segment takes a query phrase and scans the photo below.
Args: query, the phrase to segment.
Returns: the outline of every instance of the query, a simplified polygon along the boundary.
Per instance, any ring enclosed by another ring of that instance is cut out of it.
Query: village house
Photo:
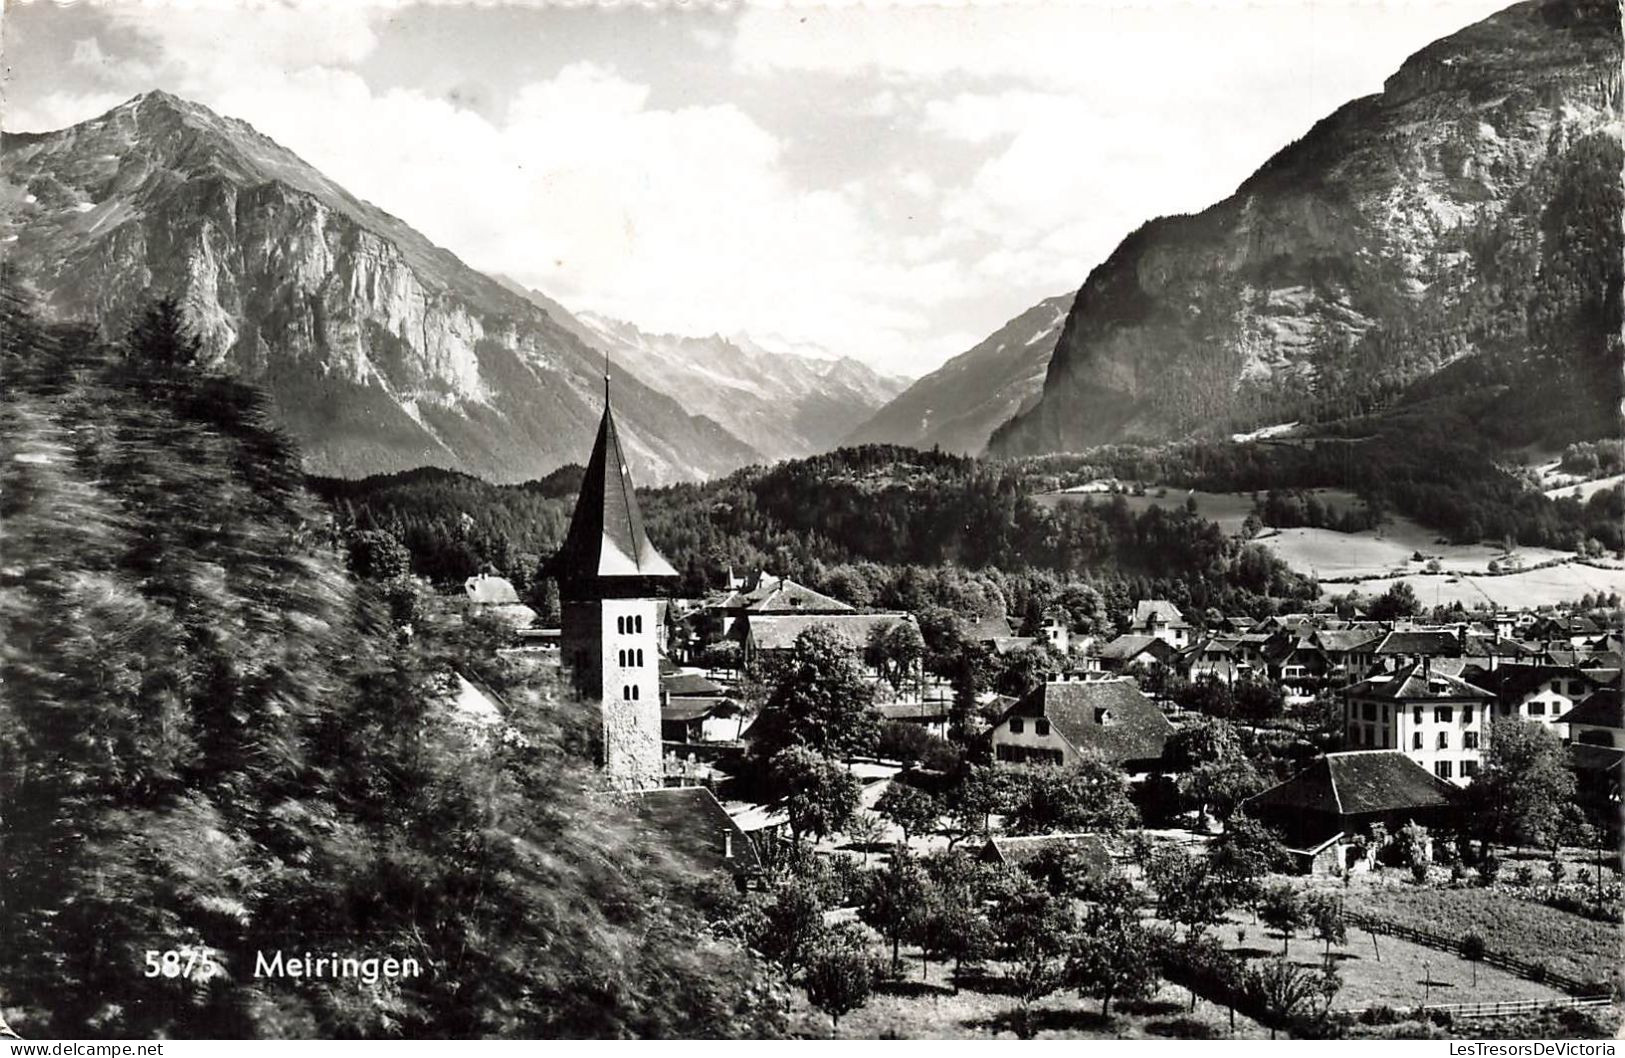
[[[1440,779],[1465,786],[1479,769],[1489,724],[1486,714],[1494,704],[1494,695],[1457,677],[1434,671],[1426,658],[1394,671],[1379,673],[1346,689],[1344,713],[1346,744],[1355,749],[1396,750]]]
[[[1408,667],[1424,659],[1441,658],[1459,658],[1461,654],[1461,640],[1455,631],[1442,629],[1396,629],[1383,636],[1373,649],[1376,666],[1390,672]]]
[[[1346,684],[1363,680],[1374,671],[1376,664],[1375,648],[1383,637],[1383,632],[1368,628],[1347,628],[1334,630],[1325,629],[1314,631],[1310,640],[1320,651],[1325,660],[1325,678],[1331,684]]]
[[[1192,629],[1176,605],[1166,600],[1143,600],[1137,603],[1129,628],[1129,635],[1146,636],[1160,640],[1177,651],[1182,650],[1190,645]]]
[[[743,656],[746,667],[755,666],[767,656],[786,653],[792,649],[798,636],[810,628],[827,629],[862,654],[873,635],[886,632],[898,625],[915,623],[914,615],[903,613],[848,613],[818,614],[749,614],[744,632]],[[907,677],[917,681],[920,673],[916,670]]]
[[[1016,837],[991,836],[976,857],[982,862],[1005,867],[1016,867],[1031,872],[1049,857],[1076,857],[1083,867],[1085,879],[1105,878],[1114,868],[1113,858],[1104,840],[1097,834],[1075,833],[1059,833]]]
[[[1279,831],[1301,871],[1317,874],[1329,873],[1336,869],[1368,867],[1379,849],[1371,839],[1378,826],[1390,836],[1409,823],[1419,823],[1431,831],[1454,827],[1460,823],[1464,794],[1457,789],[1395,750],[1365,750],[1326,754],[1288,779],[1242,802],[1244,811]]]
[[[1027,693],[1007,709],[992,726],[989,736],[996,762],[1071,765],[1090,752],[1132,771],[1146,771],[1157,764],[1173,725],[1131,679],[1050,681]]]
[[[1146,673],[1158,668],[1170,668],[1177,664],[1179,654],[1165,639],[1139,634],[1129,634],[1117,638],[1101,647],[1098,656],[1099,667],[1106,672],[1126,674],[1135,672]]]
[[[1552,726],[1561,737],[1566,737],[1568,733],[1561,719],[1598,688],[1598,684],[1583,671],[1575,667],[1520,664],[1506,664],[1479,677],[1484,687],[1496,696],[1496,715],[1503,717],[1515,717]]]
[[[873,708],[883,721],[907,724],[919,727],[935,737],[947,739],[951,706],[951,701],[941,698],[928,698],[917,702],[908,701],[877,703]]]
[[[1571,710],[1557,717],[1555,723],[1565,726],[1570,743],[1625,749],[1625,711],[1622,707],[1621,691],[1617,686],[1595,690]]]

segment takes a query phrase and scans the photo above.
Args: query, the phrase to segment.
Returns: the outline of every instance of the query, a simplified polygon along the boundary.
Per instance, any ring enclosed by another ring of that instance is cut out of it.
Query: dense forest
[[[5,571],[0,572],[0,805],[0,1004],[24,1037],[756,1036],[782,1032],[782,1001],[756,958],[709,931],[700,912],[701,878],[646,835],[582,755],[586,714],[544,674],[519,672],[496,657],[496,631],[415,611],[409,636],[383,586],[351,575],[325,527],[331,521],[304,488],[297,450],[267,423],[260,393],[191,364],[196,349],[158,311],[123,349],[99,344],[88,331],[42,327],[10,281],[2,292]],[[256,977],[255,952],[419,959],[423,976],[379,981]],[[447,703],[454,672],[490,687],[509,707],[499,727],[474,725]],[[191,975],[146,975],[146,952],[187,951],[206,968]]]

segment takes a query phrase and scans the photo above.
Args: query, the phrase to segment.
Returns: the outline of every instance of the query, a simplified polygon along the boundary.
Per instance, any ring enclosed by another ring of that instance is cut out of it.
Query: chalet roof
[[[920,722],[946,720],[950,714],[950,703],[942,700],[931,701],[879,703],[872,707],[884,720]]]
[[[701,868],[739,872],[757,869],[761,865],[754,844],[729,816],[708,788],[700,786],[651,789],[639,793],[637,809],[640,821],[674,851],[690,858]]]
[[[1321,649],[1328,652],[1347,653],[1373,649],[1382,637],[1382,633],[1367,629],[1348,628],[1335,630],[1322,630],[1314,633],[1314,639]]]
[[[1189,627],[1178,607],[1169,600],[1140,600],[1136,606],[1130,626],[1137,629],[1149,627],[1150,622],[1154,619],[1162,624],[1172,628],[1180,628]]]
[[[595,578],[675,578],[677,572],[649,541],[635,496],[633,478],[619,438],[611,406],[607,402],[565,542],[555,556],[552,567],[562,584],[581,584]]]
[[[1011,653],[1015,651],[1032,647],[1038,640],[1034,637],[1007,635],[994,638],[988,641],[994,652],[999,655]]]
[[[1342,816],[1352,816],[1455,805],[1462,796],[1456,787],[1436,777],[1398,750],[1366,750],[1326,754],[1288,779],[1244,801],[1249,812],[1261,808],[1282,811],[1310,811]]]
[[[1610,747],[1586,743],[1575,742],[1566,746],[1575,771],[1587,773],[1615,773],[1613,777],[1616,782],[1625,779],[1625,748]]]
[[[720,697],[725,689],[720,684],[701,674],[695,673],[678,673],[670,675],[661,674],[661,690],[672,697],[704,697],[713,698]]]
[[[1048,718],[1053,730],[1080,752],[1096,751],[1110,761],[1158,759],[1173,727],[1151,699],[1142,693],[1131,679],[1048,682],[1024,695],[999,718],[1000,726],[1012,717]]]
[[[1102,660],[1129,660],[1149,650],[1157,654],[1160,660],[1174,653],[1164,640],[1148,635],[1129,634],[1118,637],[1102,647],[1099,655]]]
[[[1557,718],[1556,723],[1569,724],[1577,723],[1587,725],[1610,727],[1618,729],[1625,728],[1625,708],[1622,704],[1621,691],[1617,688],[1605,688],[1594,692],[1567,713]]]
[[[744,605],[746,612],[754,614],[784,614],[807,613],[827,614],[856,612],[853,606],[785,578],[773,589],[747,599]]]
[[[732,699],[713,697],[685,697],[673,696],[661,708],[661,717],[663,722],[681,722],[704,718],[710,716],[735,716],[742,710]]]
[[[842,614],[774,615],[753,615],[749,616],[748,635],[757,650],[789,650],[801,632],[814,627],[828,628],[858,648],[864,647],[875,628],[887,628],[913,619],[907,614],[893,613],[869,614],[846,613]]]
[[[1357,698],[1404,702],[1434,700],[1488,700],[1494,698],[1493,694],[1458,677],[1433,669],[1424,662],[1418,660],[1393,672],[1375,675],[1348,688],[1345,694]]]
[[[1520,700],[1526,695],[1537,692],[1553,680],[1580,680],[1590,687],[1595,684],[1591,677],[1577,667],[1568,666],[1525,664],[1502,664],[1484,675],[1482,686],[1493,692],[1500,698],[1507,701]]]
[[[1376,646],[1374,652],[1378,655],[1396,655],[1460,656],[1461,650],[1460,640],[1454,632],[1443,630],[1396,630],[1388,633]]]
[[[991,615],[978,618],[966,628],[966,638],[974,642],[983,642],[996,639],[1014,637],[1014,632],[1006,616],[1000,615]]]
[[[1113,865],[1109,850],[1103,840],[1096,834],[1049,834],[1020,837],[991,837],[980,855],[983,860],[1015,866],[1026,866],[1047,850],[1058,850],[1078,855],[1085,861],[1091,875],[1108,873]]]

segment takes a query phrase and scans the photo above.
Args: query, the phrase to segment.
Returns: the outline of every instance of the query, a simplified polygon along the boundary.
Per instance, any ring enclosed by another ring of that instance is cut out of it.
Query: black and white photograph
[[[1625,1031],[1625,705],[1625,57],[1620,0],[648,0],[4,0],[0,42],[0,1056],[202,1056],[205,1041],[1083,1040],[1196,1049],[1195,1041],[1429,1041],[1440,1058],[1492,1040],[1549,1044],[1517,1054],[1609,1055]]]

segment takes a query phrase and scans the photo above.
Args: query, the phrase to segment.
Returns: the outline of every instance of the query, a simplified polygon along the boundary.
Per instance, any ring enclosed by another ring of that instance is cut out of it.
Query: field
[[[1572,559],[1570,553],[1526,546],[1510,553],[1489,544],[1458,545],[1441,542],[1437,533],[1401,516],[1389,516],[1379,528],[1354,534],[1307,527],[1267,530],[1255,540],[1275,553],[1295,571],[1320,578],[1328,595],[1356,589],[1368,596],[1384,593],[1397,580],[1407,581],[1426,605],[1446,605],[1458,602],[1469,608],[1481,604],[1510,608],[1536,607],[1572,601],[1588,593],[1625,592],[1625,569],[1601,569],[1570,562],[1542,569],[1527,568],[1551,561]],[[1130,510],[1140,512],[1154,507],[1175,508],[1194,497],[1199,514],[1218,523],[1227,532],[1237,532],[1253,507],[1251,494],[1151,488],[1145,496],[1122,495]],[[1113,502],[1115,494],[1098,492],[1059,492],[1034,497],[1041,504]],[[1358,497],[1347,491],[1329,488],[1312,490],[1329,506],[1343,511],[1362,505]],[[1527,567],[1521,572],[1496,576],[1486,575],[1491,561],[1503,566],[1512,561]],[[1427,573],[1424,568],[1429,560],[1436,561],[1443,576]],[[1580,487],[1604,486],[1615,479]]]
[[[1543,962],[1553,971],[1582,980],[1604,979],[1620,963],[1623,939],[1619,925],[1601,922],[1519,898],[1503,890],[1479,888],[1421,888],[1399,879],[1358,877],[1346,891],[1339,885],[1335,891],[1345,894],[1348,909],[1380,917],[1402,926],[1458,935],[1477,929],[1491,949],[1531,962]],[[1453,956],[1440,952],[1434,954],[1437,960],[1460,962]],[[1398,942],[1385,937],[1381,940],[1386,958],[1388,944]],[[1485,996],[1484,1001],[1518,996]],[[1482,984],[1486,967],[1479,968]]]
[[[1502,576],[1435,576],[1416,574],[1400,578],[1364,580],[1356,583],[1322,586],[1326,592],[1341,593],[1353,588],[1368,596],[1382,594],[1398,579],[1408,581],[1424,605],[1447,605],[1458,601],[1470,608],[1481,602],[1512,609],[1535,607],[1576,600],[1589,592],[1616,592],[1625,594],[1625,570],[1596,568],[1576,563]]]

